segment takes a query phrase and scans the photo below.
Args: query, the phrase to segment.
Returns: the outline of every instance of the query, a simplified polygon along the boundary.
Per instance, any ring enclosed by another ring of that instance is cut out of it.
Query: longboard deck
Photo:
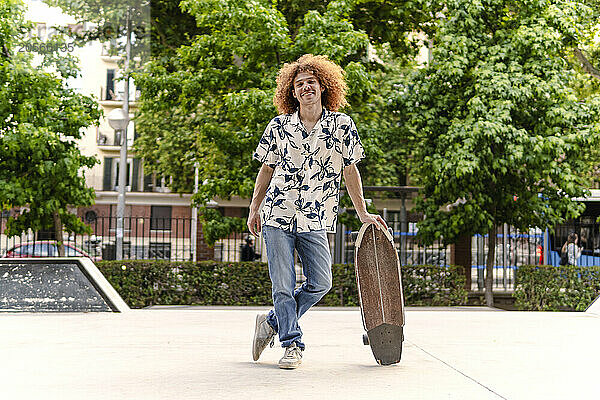
[[[403,299],[399,259],[393,243],[393,237],[390,232],[377,229],[371,224],[364,224],[358,234],[355,251],[355,266],[364,328],[367,332],[368,342],[378,363],[382,365],[394,364],[400,361],[402,349],[404,317]]]

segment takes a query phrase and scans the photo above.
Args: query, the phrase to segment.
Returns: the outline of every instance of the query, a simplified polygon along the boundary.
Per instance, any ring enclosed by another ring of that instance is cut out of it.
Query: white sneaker
[[[302,351],[295,343],[291,343],[293,344],[286,348],[284,356],[279,360],[279,368],[286,369],[294,369],[298,367],[302,361]]]
[[[256,316],[255,334],[254,332],[253,347],[252,352],[254,361],[257,361],[265,348],[270,344],[271,347],[273,347],[274,341],[274,337],[276,333],[274,329],[268,324],[267,319],[267,314],[260,314]]]

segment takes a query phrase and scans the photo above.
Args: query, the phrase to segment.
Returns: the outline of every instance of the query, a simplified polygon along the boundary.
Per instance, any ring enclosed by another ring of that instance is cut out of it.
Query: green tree
[[[32,55],[17,52],[18,41],[30,26],[23,18],[24,7],[19,0],[0,0],[0,44],[4,50],[0,58],[0,148],[0,208],[25,207],[26,211],[20,215],[9,219],[6,232],[10,236],[18,235],[25,231],[53,230],[59,243],[59,254],[64,256],[63,229],[69,232],[80,233],[90,231],[86,225],[68,210],[68,206],[85,206],[93,204],[94,190],[86,187],[82,169],[92,167],[96,162],[95,158],[81,155],[75,140],[82,137],[82,129],[98,121],[100,114],[97,104],[90,98],[77,93],[66,87],[65,82],[76,71],[72,59],[58,57],[54,54],[45,54],[43,65],[53,66],[56,73],[44,72],[32,64]]]
[[[194,200],[202,206],[214,198],[250,197],[259,165],[250,158],[265,127],[276,111],[272,103],[277,72],[284,62],[291,62],[304,53],[325,54],[345,69],[349,90],[349,108],[343,110],[355,118],[368,159],[358,165],[367,184],[397,185],[402,183],[398,177],[405,175],[407,155],[402,141],[389,139],[397,126],[398,117],[385,106],[409,66],[406,57],[399,57],[394,46],[381,36],[384,29],[372,30],[368,33],[354,27],[352,16],[356,17],[356,24],[387,26],[396,15],[388,11],[379,20],[376,13],[361,13],[367,2],[352,0],[324,2],[276,1],[185,1],[181,3],[183,9],[196,17],[199,32],[192,44],[178,48],[176,57],[149,62],[143,72],[135,75],[136,85],[143,91],[137,121],[136,151],[143,156],[146,168],[164,176],[172,176],[171,187],[176,192],[190,192],[192,187],[194,163],[198,161],[201,186]],[[227,219],[201,206],[201,216],[209,242],[236,229],[244,229],[245,221]],[[390,24],[390,30],[395,32],[394,38],[408,41],[401,33],[414,25]],[[401,5],[395,1],[377,1],[378,5]],[[418,18],[432,20],[434,13],[429,12]]]
[[[575,40],[578,39],[578,43],[575,44],[573,51],[573,56],[580,65],[582,69],[588,76],[588,78],[595,81],[591,84],[588,82],[586,86],[592,86],[591,91],[597,94],[600,77],[600,0],[579,0],[587,6],[590,13],[589,18],[592,23],[585,32],[580,32],[579,38],[571,38]]]
[[[183,12],[179,6],[180,0],[156,0],[151,2],[150,21],[151,55],[155,60],[160,58],[166,63],[171,57],[175,56],[176,50],[180,45],[189,45],[194,37],[201,32],[197,26],[195,18],[189,14]]]
[[[176,49],[183,44],[189,44],[194,36],[200,32],[193,16],[182,12],[179,6],[179,0],[156,0],[152,1],[144,0],[86,0],[83,4],[78,0],[43,0],[49,5],[59,7],[63,12],[76,18],[79,23],[90,22],[94,23],[84,32],[72,32],[66,28],[62,30],[80,45],[84,45],[92,41],[98,40],[111,43],[110,52],[114,55],[123,55],[125,51],[125,43],[123,39],[127,33],[126,17],[129,12],[133,35],[132,50],[132,59],[137,63],[130,69],[135,70],[151,57],[167,62],[169,57],[173,56]]]
[[[585,101],[591,96],[600,94],[600,1],[596,0],[583,0],[585,4],[589,6],[592,13],[590,20],[595,22],[581,35],[579,43],[574,48],[572,57],[569,60],[574,66],[576,72],[571,82],[577,96],[581,101]],[[588,158],[587,162],[591,167],[593,183],[596,188],[600,183],[600,148],[591,148],[586,154]]]
[[[78,0],[43,0],[50,6],[58,7],[66,14],[73,16],[80,23],[88,22],[94,25],[89,25],[87,30],[80,32],[73,32],[66,27],[58,30],[67,35],[80,46],[96,40],[110,43],[109,52],[113,55],[125,55],[125,40],[118,40],[126,37],[128,26],[132,33],[131,56],[132,63],[137,67],[150,56],[150,33],[151,9],[149,0],[87,0],[83,2]],[[130,69],[134,69],[134,65],[130,65]]]
[[[453,0],[448,2],[445,21],[436,36],[432,64],[416,73],[394,102],[394,108],[402,110],[405,120],[403,135],[415,137],[414,153],[417,177],[423,189],[416,208],[427,216],[419,225],[419,237],[427,244],[441,237],[447,244],[464,235],[489,234],[489,248],[486,265],[486,303],[493,306],[492,283],[497,225],[506,223],[524,231],[531,227],[550,227],[582,212],[583,205],[571,199],[585,196],[589,181],[589,165],[585,161],[587,149],[598,146],[598,120],[600,101],[597,95],[580,102],[569,83],[575,72],[568,60],[590,23],[591,10],[583,4],[561,1]]]

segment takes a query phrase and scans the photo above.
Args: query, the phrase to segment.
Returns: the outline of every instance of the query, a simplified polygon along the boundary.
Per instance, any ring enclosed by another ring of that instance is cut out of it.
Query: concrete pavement
[[[133,311],[121,314],[102,313],[70,314],[0,314],[3,369],[0,378],[0,399],[274,399],[278,398],[349,399],[600,399],[600,315],[589,313],[555,313],[509,312],[483,308],[408,308],[406,312],[405,340],[402,361],[398,365],[386,367],[377,366],[368,346],[362,345],[362,323],[358,308],[340,309],[314,308],[301,319],[307,347],[301,368],[289,371],[277,369],[277,362],[283,353],[281,347],[267,348],[258,363],[252,362],[251,347],[255,314],[267,308],[168,307]]]

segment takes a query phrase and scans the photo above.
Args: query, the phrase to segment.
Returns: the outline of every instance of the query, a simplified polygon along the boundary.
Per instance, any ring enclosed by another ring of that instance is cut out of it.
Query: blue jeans
[[[278,333],[282,347],[287,347],[295,342],[303,351],[305,347],[301,340],[303,334],[297,321],[307,310],[318,302],[332,287],[331,257],[327,235],[325,230],[307,232],[285,231],[281,229],[269,226],[263,226],[263,232],[267,253],[269,272],[272,284],[272,293],[274,309],[270,311],[267,317],[267,321]],[[294,249],[296,249],[301,260],[306,281],[295,290],[296,278],[294,263]]]

